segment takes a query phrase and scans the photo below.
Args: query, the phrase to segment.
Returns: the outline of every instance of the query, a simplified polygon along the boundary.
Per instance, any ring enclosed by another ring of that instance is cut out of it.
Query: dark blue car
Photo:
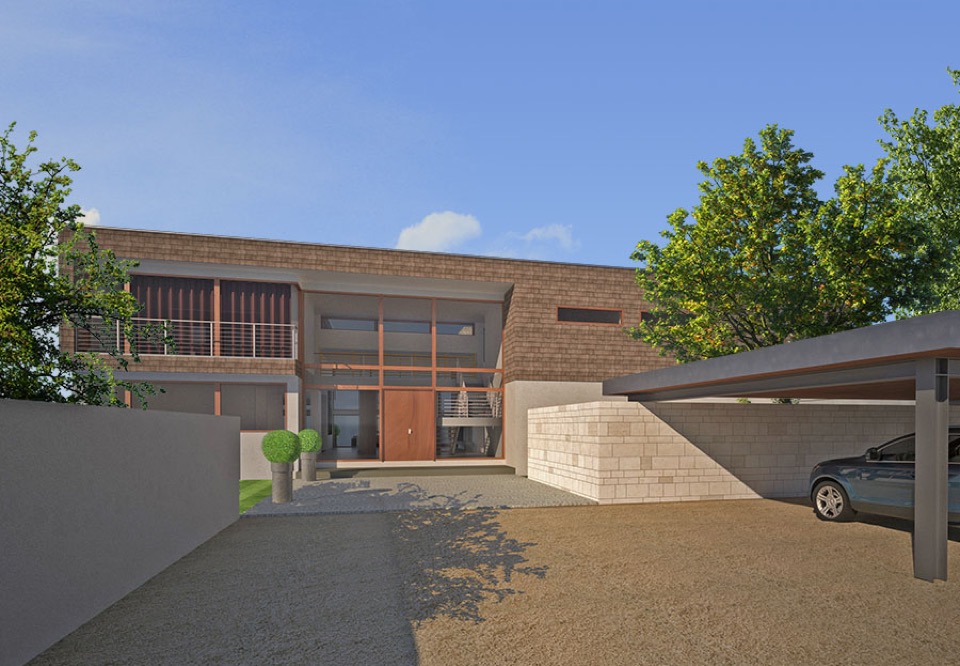
[[[817,516],[824,521],[842,521],[851,519],[859,512],[913,519],[915,466],[915,435],[911,434],[890,441],[878,447],[869,448],[862,456],[825,461],[815,465],[810,476],[811,499]],[[960,522],[960,426],[949,428],[948,510],[950,522]]]

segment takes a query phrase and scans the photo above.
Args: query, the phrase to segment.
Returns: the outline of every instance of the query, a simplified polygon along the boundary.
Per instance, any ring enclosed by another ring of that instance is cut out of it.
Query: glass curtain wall
[[[435,457],[502,457],[502,302],[322,293],[306,293],[304,300],[305,386],[304,413],[307,426],[317,429],[324,436],[324,459],[384,459],[382,447],[390,447],[390,442],[381,442],[382,418],[392,418],[382,413],[383,391],[414,389],[433,390],[436,410]]]
[[[445,300],[437,300],[437,309],[437,452],[438,458],[457,457],[502,457],[502,374],[488,369],[501,369],[500,353],[502,341],[502,304],[498,303]],[[453,392],[445,387],[460,389]]]

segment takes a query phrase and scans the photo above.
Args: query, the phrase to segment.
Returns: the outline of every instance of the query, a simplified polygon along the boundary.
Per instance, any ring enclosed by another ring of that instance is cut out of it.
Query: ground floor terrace
[[[444,509],[360,514],[243,518],[30,662],[36,665],[88,663],[170,663],[493,664],[935,664],[956,663],[960,647],[960,579],[925,583],[910,575],[910,524],[878,519],[839,525],[818,521],[802,500],[736,500],[715,502],[511,509]],[[947,553],[952,567],[960,566],[960,535],[951,530]]]

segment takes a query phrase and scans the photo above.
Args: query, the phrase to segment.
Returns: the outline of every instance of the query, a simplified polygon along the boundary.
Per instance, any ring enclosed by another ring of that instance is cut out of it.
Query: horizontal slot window
[[[588,308],[558,307],[558,322],[573,323],[586,323],[620,325],[622,322],[622,310]]]
[[[373,319],[358,319],[335,317],[321,317],[321,328],[331,330],[368,331],[377,331],[377,321]]]
[[[377,330],[377,321],[373,319],[359,319],[335,317],[322,317],[321,322],[321,328],[329,330],[362,331],[372,332]],[[411,321],[385,320],[384,325],[384,332],[391,333],[407,333],[430,334],[430,323],[426,321]],[[455,335],[472,336],[476,332],[472,323],[437,322],[437,335]]]
[[[437,335],[448,335],[471,336],[475,335],[475,329],[473,324],[467,323],[449,323],[437,322]]]
[[[405,333],[426,334],[430,334],[430,322],[426,321],[408,321],[384,320],[384,333]]]

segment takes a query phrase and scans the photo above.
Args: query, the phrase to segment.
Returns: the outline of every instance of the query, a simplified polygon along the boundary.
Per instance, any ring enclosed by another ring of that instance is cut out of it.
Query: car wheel
[[[848,496],[842,487],[834,481],[823,481],[816,486],[814,493],[814,509],[817,516],[820,520],[839,522],[851,520],[856,512],[851,508]]]

